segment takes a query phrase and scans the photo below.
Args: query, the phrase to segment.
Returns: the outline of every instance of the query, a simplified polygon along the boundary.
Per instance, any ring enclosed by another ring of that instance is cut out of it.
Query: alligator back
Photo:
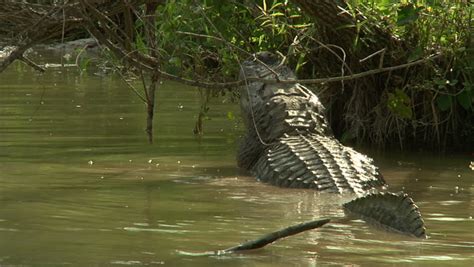
[[[372,159],[354,150],[339,143],[336,138],[315,134],[298,135],[289,136],[288,135],[281,138],[275,143],[267,147],[264,153],[258,160],[253,167],[251,171],[256,175],[259,180],[283,187],[302,188],[310,188],[322,191],[338,193],[349,192],[355,193],[359,195],[364,195],[369,189],[385,184],[377,169],[372,163]]]

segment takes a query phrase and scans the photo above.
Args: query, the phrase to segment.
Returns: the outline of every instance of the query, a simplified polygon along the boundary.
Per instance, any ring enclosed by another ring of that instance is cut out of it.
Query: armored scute
[[[281,63],[279,57],[269,52],[261,52],[243,63],[242,79],[258,77],[263,81],[250,82],[241,88],[241,105],[242,115],[248,131],[241,145],[238,157],[238,163],[240,167],[249,171],[261,181],[282,187],[309,188],[320,191],[338,193],[352,193],[359,197],[344,205],[344,210],[363,219],[372,224],[376,224],[385,228],[417,237],[426,237],[424,222],[416,205],[406,194],[376,193],[386,183],[371,158],[343,145],[333,136],[325,115],[325,108],[314,93],[300,84],[291,82],[279,83],[280,80],[290,81],[296,78],[293,72],[285,65]]]

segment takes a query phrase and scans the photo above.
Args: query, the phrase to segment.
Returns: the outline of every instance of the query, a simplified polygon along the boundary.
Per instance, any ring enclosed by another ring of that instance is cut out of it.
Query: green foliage
[[[474,98],[474,34],[472,30],[474,26],[474,7],[465,1],[405,0],[361,0],[350,2],[359,8],[366,16],[371,25],[377,25],[382,28],[390,29],[405,45],[404,50],[400,57],[406,56],[406,61],[414,61],[439,52],[442,55],[440,59],[416,68],[411,68],[395,86],[391,88],[385,82],[387,97],[386,106],[390,112],[406,123],[396,124],[396,130],[385,130],[399,135],[420,129],[426,134],[431,135],[432,139],[424,137],[426,142],[439,143],[441,138],[454,140],[460,139],[459,135],[473,136]],[[395,88],[404,88],[403,92]],[[381,116],[378,120],[387,120]]]
[[[234,113],[232,111],[228,111],[227,114],[227,119],[231,121],[234,121],[236,119]]]
[[[461,93],[456,96],[456,98],[459,104],[467,111],[474,111],[474,87],[472,84],[466,83],[464,85],[464,89]]]
[[[347,0],[349,13],[356,18],[356,25],[348,25],[355,28],[354,55],[347,54],[349,69],[354,73],[378,67],[379,61],[385,66],[400,64],[421,59],[436,53],[441,53],[442,57],[433,62],[388,74],[383,74],[356,81],[360,84],[371,86],[364,91],[362,96],[356,96],[357,89],[339,96],[348,98],[342,101],[358,101],[361,108],[353,109],[361,114],[344,114],[344,118],[359,118],[364,132],[374,132],[387,142],[411,131],[424,131],[424,135],[433,136],[425,140],[429,142],[446,134],[469,133],[474,127],[462,122],[474,117],[474,45],[472,28],[474,27],[473,6],[461,1],[409,0]],[[195,1],[191,0],[169,0],[158,9],[156,34],[159,40],[158,49],[163,70],[173,74],[197,80],[222,81],[236,79],[240,70],[239,63],[251,53],[264,50],[281,52],[300,76],[305,77],[324,74],[334,75],[334,70],[341,70],[341,60],[319,63],[315,50],[325,50],[317,40],[319,36],[318,27],[300,12],[299,8],[287,0],[224,1],[218,0]],[[403,43],[398,49],[388,50],[359,65],[350,63],[360,61],[356,54],[378,43],[377,34],[380,29],[391,33]],[[143,20],[136,20],[134,49],[149,52],[144,34]],[[208,97],[204,97],[199,119],[206,119]],[[347,126],[340,133],[351,133],[350,139],[360,137]],[[208,92],[211,97],[219,94],[212,90]],[[335,59],[334,54],[341,52],[334,53],[324,59]],[[227,119],[234,120],[234,115],[230,112]],[[353,112],[339,108],[340,112]],[[373,125],[379,125],[379,129],[373,129]],[[397,123],[389,123],[395,118]],[[199,122],[197,129],[202,130]],[[335,92],[327,90],[329,95]]]
[[[438,108],[442,111],[446,111],[450,109],[452,105],[452,96],[448,95],[442,95],[436,98],[438,103],[437,104]]]
[[[183,77],[198,80],[205,80],[217,82],[237,79],[240,71],[240,62],[252,53],[264,50],[277,51],[284,51],[288,49],[295,35],[309,25],[308,20],[302,17],[295,6],[286,1],[251,1],[245,4],[238,1],[207,0],[203,1],[185,0],[169,0],[165,5],[161,5],[157,12],[157,27],[156,32],[159,41],[158,46],[162,67],[166,72]],[[201,92],[201,107],[194,131],[197,135],[203,132],[203,122],[207,116],[209,97],[216,96],[223,92],[219,90],[204,90],[206,93]],[[142,51],[147,51],[146,39],[144,35],[145,31],[142,20],[137,20],[135,27],[135,49]],[[228,120],[235,120],[234,113],[227,113]],[[229,94],[231,99],[235,99],[235,89]]]
[[[396,89],[394,93],[388,93],[388,108],[394,113],[400,117],[404,119],[411,119],[413,115],[411,107],[411,99],[406,93],[400,89]]]
[[[239,61],[249,55],[242,51],[250,53],[264,50],[277,51],[283,51],[287,50],[296,34],[310,25],[307,19],[303,18],[296,7],[287,1],[256,1],[243,4],[238,1],[225,1],[215,0],[197,1],[189,0],[177,1],[169,0],[166,5],[160,5],[158,12],[156,33],[159,37],[159,48],[163,68],[170,73],[195,79],[202,79],[218,81],[237,77],[239,71]],[[139,20],[136,27],[135,48],[142,51],[146,49],[143,34],[143,24]]]

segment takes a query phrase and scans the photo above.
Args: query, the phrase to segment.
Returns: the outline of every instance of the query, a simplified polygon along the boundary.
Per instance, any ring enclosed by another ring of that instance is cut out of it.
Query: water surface
[[[340,206],[348,197],[316,193],[312,191],[281,189],[259,183],[252,178],[241,174],[235,164],[236,147],[243,130],[239,119],[229,120],[228,111],[238,116],[238,107],[223,98],[213,100],[204,128],[205,135],[197,138],[192,132],[199,109],[199,96],[195,89],[172,83],[162,84],[157,94],[156,136],[154,145],[147,144],[144,132],[145,107],[116,75],[82,75],[75,69],[50,70],[41,76],[18,62],[0,75],[0,265],[19,266],[120,266],[124,265],[141,266],[306,266],[323,265],[384,266],[474,266],[474,185],[474,172],[469,169],[469,155],[437,156],[427,153],[369,152],[376,160],[393,192],[403,190],[412,196],[424,215],[430,239],[420,240],[379,231],[358,220],[346,220]],[[321,217],[335,218],[334,222],[318,230],[306,232],[252,252],[218,257],[195,257],[186,253],[222,249],[286,226]]]

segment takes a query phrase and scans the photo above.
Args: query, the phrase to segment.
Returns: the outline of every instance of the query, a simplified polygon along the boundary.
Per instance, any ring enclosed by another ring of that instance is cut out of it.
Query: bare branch
[[[318,228],[328,223],[331,219],[322,219],[318,220],[307,222],[296,225],[291,226],[265,235],[255,240],[248,241],[239,245],[221,251],[220,250],[221,254],[256,249],[261,248],[277,240],[309,230],[313,229]]]
[[[249,77],[245,80],[240,80],[229,82],[216,83],[210,82],[193,80],[170,74],[159,69],[159,71],[163,78],[183,83],[183,84],[205,88],[211,88],[218,89],[229,88],[243,85],[247,82],[263,82],[270,84],[274,83],[289,84],[297,83],[304,84],[323,84],[327,83],[351,80],[357,79],[372,75],[407,68],[413,66],[422,64],[440,57],[443,54],[435,54],[425,58],[404,64],[388,67],[375,69],[350,75],[330,77],[326,78],[308,79],[284,80],[269,80],[256,77]]]
[[[37,64],[27,57],[23,55],[19,58],[19,59],[34,69],[40,72],[45,72],[45,68],[42,67]]]
[[[34,42],[31,42],[24,45],[15,47],[9,54],[0,61],[0,73],[1,73],[12,63],[16,60],[18,59],[22,59],[23,57],[24,52],[32,46],[34,45]]]

